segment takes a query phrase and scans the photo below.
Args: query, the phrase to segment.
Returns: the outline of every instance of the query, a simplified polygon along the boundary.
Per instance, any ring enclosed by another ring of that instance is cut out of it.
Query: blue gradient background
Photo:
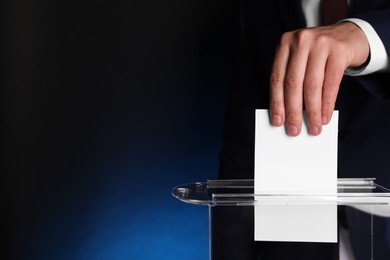
[[[174,0],[164,1],[36,1],[10,0],[3,3],[4,75],[2,82],[2,107],[4,167],[2,177],[3,217],[1,259],[73,259],[119,259],[208,259],[208,208],[183,203],[172,197],[171,190],[176,185],[215,178],[218,170],[218,156],[221,143],[224,112],[231,73],[232,21],[233,1]]]

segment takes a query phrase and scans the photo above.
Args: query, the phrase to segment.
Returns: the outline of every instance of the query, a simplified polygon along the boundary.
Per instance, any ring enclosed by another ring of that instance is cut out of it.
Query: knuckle
[[[290,43],[292,38],[293,32],[287,32],[283,33],[280,39],[280,41],[279,46],[283,46],[291,44]]]
[[[284,106],[284,102],[279,100],[271,100],[270,105],[271,110],[276,113],[281,113]]]
[[[295,77],[291,76],[287,76],[285,79],[285,85],[288,90],[293,91],[297,91],[299,88],[299,82]]]
[[[322,35],[318,35],[315,40],[315,45],[320,47],[321,49],[323,46],[327,46],[327,44],[329,41],[329,37],[326,35],[324,35],[320,34]]]
[[[309,77],[311,78],[306,78],[304,84],[304,88],[307,93],[312,93],[316,91],[319,86],[318,82],[317,81],[314,77]]]
[[[272,72],[272,74],[270,76],[270,82],[272,87],[274,87],[281,84],[282,82],[282,75],[280,73],[276,72]]]
[[[320,121],[322,115],[321,111],[315,110],[306,110],[306,115],[309,121],[316,122]]]
[[[297,111],[293,110],[289,110],[288,112],[287,110],[286,117],[286,121],[289,123],[295,123],[299,121],[301,117],[301,113]]]
[[[313,36],[312,30],[308,29],[301,29],[303,30],[296,31],[295,36],[295,40],[298,46],[305,45],[307,45],[307,42],[310,41]]]
[[[306,46],[311,42],[312,43],[315,41],[316,37],[313,30],[311,29],[303,29],[295,32],[294,39],[296,46],[299,48]]]

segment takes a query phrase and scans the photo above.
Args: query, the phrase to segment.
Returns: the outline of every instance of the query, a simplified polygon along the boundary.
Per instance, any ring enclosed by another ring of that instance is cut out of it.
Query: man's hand
[[[329,26],[310,28],[285,33],[282,37],[276,52],[270,79],[270,99],[271,121],[274,126],[286,125],[287,135],[296,136],[301,132],[303,103],[305,107],[309,134],[314,135],[320,135],[323,126],[329,123],[333,112],[340,85],[345,69],[349,67],[358,67],[365,63],[369,55],[369,45],[367,39],[361,29],[351,22],[346,22]]]

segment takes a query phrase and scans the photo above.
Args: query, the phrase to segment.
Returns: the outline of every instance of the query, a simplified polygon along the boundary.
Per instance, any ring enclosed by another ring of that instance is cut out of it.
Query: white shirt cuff
[[[370,74],[375,72],[386,71],[390,70],[389,56],[386,51],[386,50],[382,41],[372,26],[367,22],[363,20],[355,18],[347,18],[349,19],[344,19],[339,22],[347,21],[356,24],[365,34],[367,38],[370,48],[370,59],[365,67],[353,69],[355,68],[347,68],[344,74],[351,76],[358,76]]]

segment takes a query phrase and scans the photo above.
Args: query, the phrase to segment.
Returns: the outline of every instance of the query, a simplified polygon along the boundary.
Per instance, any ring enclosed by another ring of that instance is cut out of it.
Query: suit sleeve
[[[390,7],[383,10],[378,11],[374,11],[367,13],[357,15],[354,17],[362,19],[368,22],[375,30],[385,46],[386,51],[390,56]],[[390,99],[390,72],[381,72],[377,73],[355,77],[356,80],[373,95],[381,99]]]

